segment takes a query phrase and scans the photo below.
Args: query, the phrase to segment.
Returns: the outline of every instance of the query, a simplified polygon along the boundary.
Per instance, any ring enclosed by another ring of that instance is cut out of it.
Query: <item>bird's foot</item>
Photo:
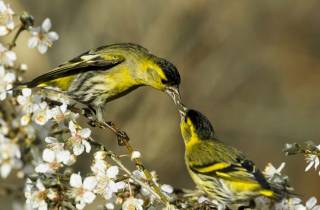
[[[129,140],[129,138],[127,134],[125,133],[127,132],[121,131],[120,130],[116,133],[118,140],[118,144],[121,146],[125,146]]]
[[[84,108],[83,110],[82,108],[82,113],[86,118],[90,120],[89,122],[90,126],[91,124],[93,125],[93,122],[98,120],[95,119],[95,114],[93,110],[93,109],[88,108]],[[95,127],[96,127],[98,126],[93,126]]]
[[[119,145],[122,146],[126,145],[126,144],[129,140],[129,138],[125,131],[120,130],[116,127],[114,123],[110,121],[107,122],[94,120],[89,120],[88,124],[93,127],[104,128],[108,128],[116,134],[118,142]]]
[[[116,135],[118,140],[118,144],[121,146],[127,145],[126,144],[129,140],[129,138],[125,131],[120,130],[117,128],[116,127],[114,123],[110,121],[109,122],[105,122],[105,124],[106,124],[114,131]]]

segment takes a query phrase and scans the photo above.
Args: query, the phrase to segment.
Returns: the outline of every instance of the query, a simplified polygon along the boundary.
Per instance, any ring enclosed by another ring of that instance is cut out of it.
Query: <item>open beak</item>
[[[181,117],[184,117],[186,115],[187,107],[184,106],[181,101],[180,93],[178,87],[176,87],[170,86],[172,87],[167,87],[165,90],[165,91],[173,100],[176,105],[177,107],[178,105],[178,110]]]

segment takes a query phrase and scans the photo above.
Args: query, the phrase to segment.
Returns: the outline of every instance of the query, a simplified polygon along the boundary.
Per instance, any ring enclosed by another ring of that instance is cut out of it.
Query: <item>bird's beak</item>
[[[188,110],[187,107],[185,107],[182,103],[178,109],[181,119],[182,120],[184,120],[186,116],[187,110]]]
[[[178,87],[174,87],[170,86],[172,87],[167,87],[165,90],[165,91],[173,100],[176,105],[177,105],[179,113],[182,119],[183,118],[184,118],[186,114],[187,110],[187,107],[181,102],[181,98],[180,93]]]
[[[176,105],[177,105],[181,104],[181,100],[180,93],[178,87],[172,86],[168,87],[166,87],[165,91],[173,100]]]

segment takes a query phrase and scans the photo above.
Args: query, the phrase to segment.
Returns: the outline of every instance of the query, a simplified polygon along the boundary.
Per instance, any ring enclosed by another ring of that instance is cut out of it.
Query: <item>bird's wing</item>
[[[213,162],[209,164],[202,166],[191,166],[191,170],[195,171],[198,173],[209,176],[214,176],[223,179],[236,182],[242,183],[255,184],[259,184],[262,188],[266,189],[270,189],[269,185],[262,173],[256,168],[253,162],[248,160],[239,158],[237,162]]]
[[[121,63],[125,60],[123,56],[108,55],[99,53],[99,50],[91,50],[93,51],[88,51],[59,66],[53,70],[36,78],[33,80],[24,84],[30,87],[34,87],[40,84],[44,83],[49,82],[56,79],[70,76],[89,71],[104,71],[109,69]]]

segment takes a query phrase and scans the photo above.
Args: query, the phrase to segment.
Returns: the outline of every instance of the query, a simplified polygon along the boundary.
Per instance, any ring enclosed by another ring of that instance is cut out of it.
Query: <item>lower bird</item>
[[[214,199],[227,208],[232,205],[243,204],[248,206],[243,206],[239,209],[246,207],[254,207],[254,198],[261,196],[267,197],[271,199],[279,200],[283,198],[284,194],[281,190],[274,187],[269,183],[259,169],[257,169],[253,162],[249,160],[237,149],[227,145],[217,139],[213,127],[207,118],[202,114],[195,110],[190,109],[181,113],[181,122],[180,126],[186,149],[185,152],[185,161],[189,172],[196,185],[212,199]]]
[[[146,49],[140,45],[129,43],[120,43],[100,47],[86,52],[61,65],[49,72],[37,77],[29,82],[25,83],[19,87],[25,87],[32,88],[36,87],[57,89],[76,101],[88,106],[96,115],[97,121],[103,121],[103,108],[106,103],[125,95],[135,89],[141,86],[149,86],[167,93],[177,102],[180,96],[179,93],[180,75],[176,67],[171,63],[165,59],[156,56],[152,54]]]

